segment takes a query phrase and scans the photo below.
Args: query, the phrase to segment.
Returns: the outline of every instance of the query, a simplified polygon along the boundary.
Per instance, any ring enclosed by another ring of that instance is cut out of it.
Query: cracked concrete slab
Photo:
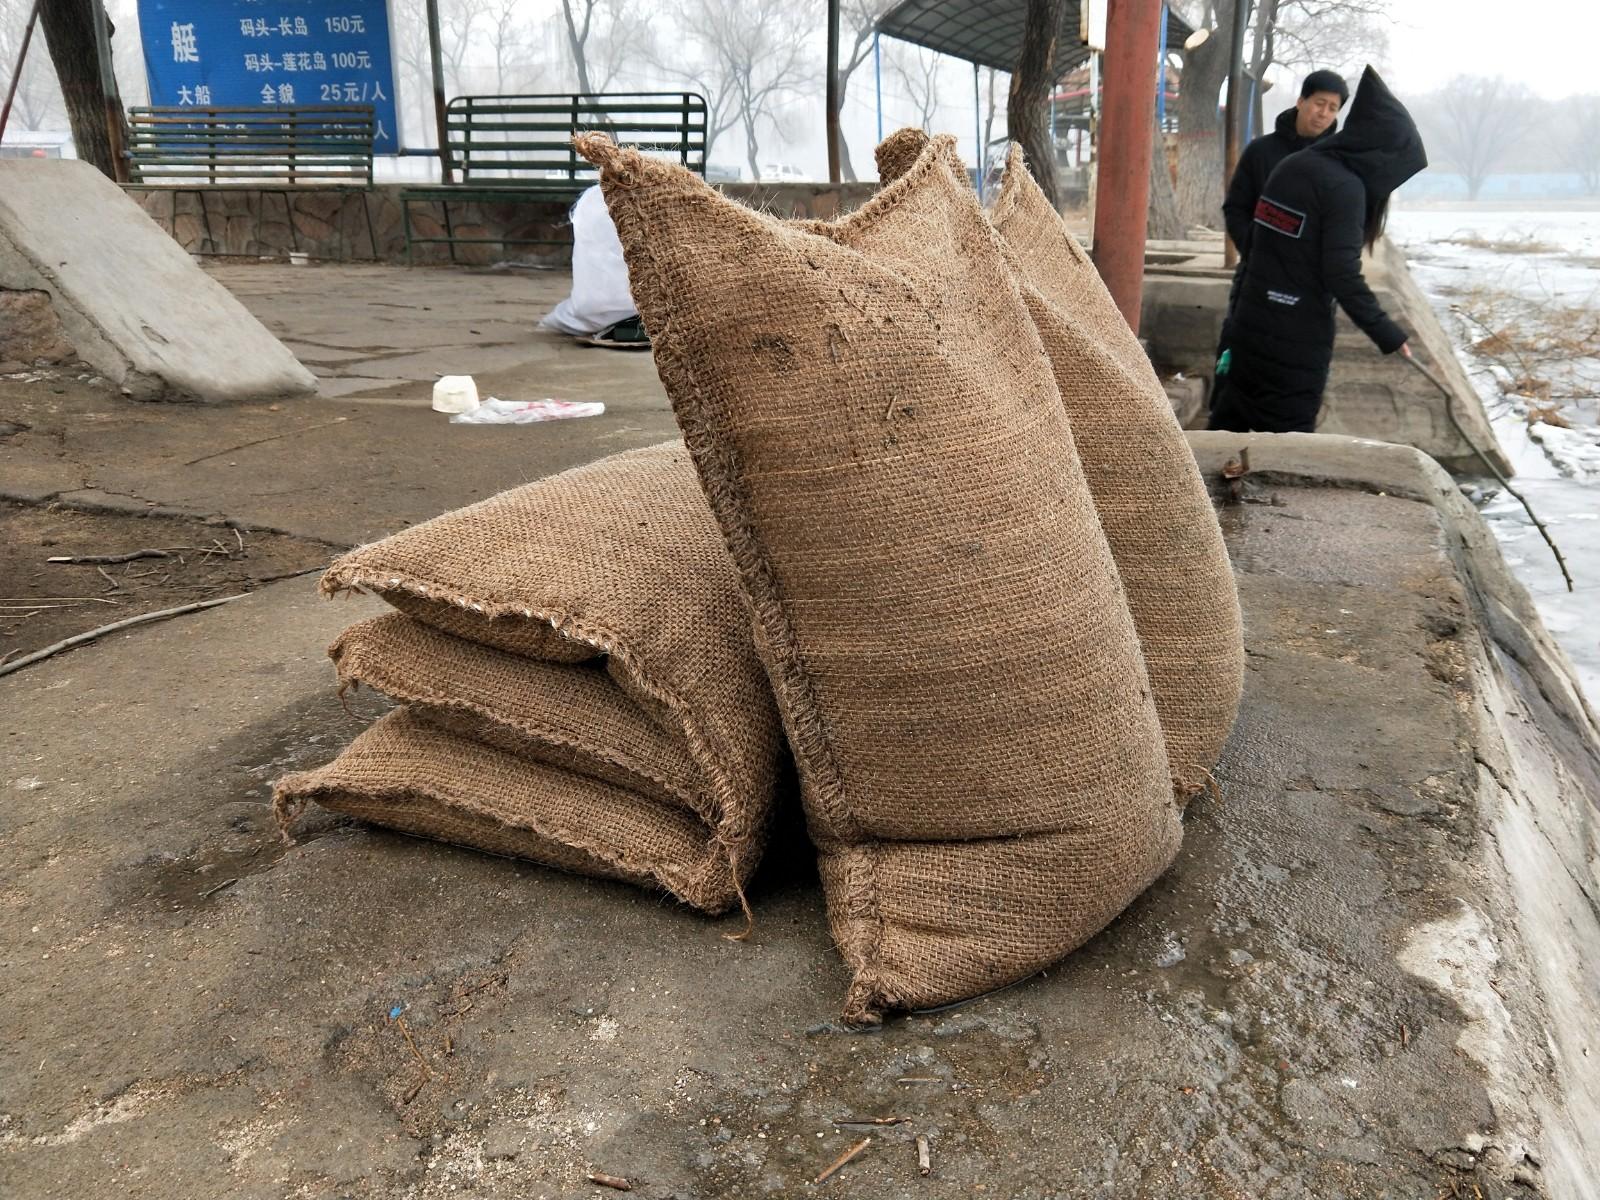
[[[0,287],[46,291],[76,353],[138,399],[226,401],[298,394],[313,389],[313,376],[227,291],[207,276],[183,250],[109,179],[84,161],[27,159],[0,161]]]
[[[321,647],[374,604],[318,602],[309,580],[276,585],[233,605],[81,650],[0,682],[8,715],[0,924],[12,1036],[0,1045],[0,1189],[9,1195],[442,1197],[446,1195],[589,1196],[588,1171],[628,1177],[650,1199],[805,1195],[818,1172],[864,1135],[873,1143],[828,1185],[836,1194],[885,1200],[930,1196],[1587,1197],[1600,1173],[1599,1116],[1584,1055],[1597,1053],[1594,838],[1600,771],[1593,720],[1570,685],[1570,671],[1451,482],[1414,452],[1326,438],[1254,440],[1249,500],[1223,517],[1242,588],[1250,659],[1243,715],[1217,772],[1221,794],[1192,804],[1178,864],[1103,935],[1043,977],[951,1012],[904,1018],[871,1035],[846,1034],[833,1021],[845,974],[828,939],[810,856],[796,825],[779,837],[752,894],[757,924],[749,942],[642,892],[327,820],[293,848],[274,840],[266,804],[272,777],[330,756],[379,708],[365,693],[341,709]],[[1241,438],[1197,435],[1201,463],[1212,476]],[[931,1138],[933,1178],[917,1175],[913,1137]],[[1493,964],[1494,1022],[1472,963]],[[908,1116],[864,1132],[838,1119]],[[566,448],[573,461],[609,448],[592,440]]]

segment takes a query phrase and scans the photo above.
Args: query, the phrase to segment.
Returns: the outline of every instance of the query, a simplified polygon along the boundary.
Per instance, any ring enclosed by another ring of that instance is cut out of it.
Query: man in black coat
[[[1416,123],[1375,72],[1368,66],[1341,132],[1283,160],[1268,178],[1253,214],[1249,253],[1236,304],[1228,320],[1226,370],[1220,362],[1209,428],[1236,431],[1314,431],[1329,368],[1335,335],[1335,302],[1384,354],[1406,349],[1407,334],[1384,312],[1362,276],[1361,253],[1381,235],[1390,194],[1428,164]]]
[[[1348,87],[1343,77],[1330,70],[1316,70],[1305,78],[1297,104],[1278,115],[1273,131],[1251,141],[1241,154],[1222,205],[1226,229],[1242,259],[1247,258],[1255,207],[1267,178],[1285,157],[1334,134],[1338,113],[1348,98]]]

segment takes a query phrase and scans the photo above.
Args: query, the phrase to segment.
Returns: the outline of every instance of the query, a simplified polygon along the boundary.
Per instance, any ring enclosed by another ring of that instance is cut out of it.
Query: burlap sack
[[[844,1012],[850,1022],[872,1022],[885,1008],[926,1006],[969,996],[1027,975],[1071,950],[1109,921],[1171,862],[1181,836],[1160,731],[1132,624],[1037,335],[972,191],[950,173],[942,144],[857,213],[810,233],[732,204],[690,174],[586,134],[578,149],[598,165],[662,378],[758,619],[758,640],[796,758],[835,937],[854,974]]]
[[[620,785],[669,816],[674,831],[688,818],[705,826],[699,856],[721,855],[722,874],[686,861],[675,878],[698,880],[693,892],[657,876],[687,902],[714,912],[730,906],[758,861],[784,747],[771,691],[751,642],[750,622],[733,568],[681,442],[619,455],[488,499],[341,556],[321,581],[327,595],[358,587],[381,596],[418,622],[357,625],[334,647],[342,673],[412,703],[442,726],[615,788]],[[331,776],[286,780],[280,791],[286,804],[302,794],[329,804]],[[428,819],[418,800],[405,811]]]
[[[598,664],[549,662],[523,657],[444,633],[398,612],[358,623],[345,631],[330,648],[341,687],[368,686],[403,704],[428,722],[514,754],[627,788],[653,800],[692,811],[710,824],[716,818],[707,798],[709,789],[680,735],[659,723],[627,696]]]
[[[1152,366],[1091,262],[1026,169],[1021,148],[1012,147],[991,219],[1012,253],[1030,311],[1048,353],[1099,517],[1124,585],[1148,669],[1176,787],[1186,797],[1204,786],[1233,725],[1242,692],[1244,652],[1237,590],[1216,515],[1190,449]]]
[[[287,777],[278,785],[284,803],[315,802],[351,816],[411,833],[509,856],[532,859],[564,870],[663,888],[682,899],[732,894],[727,856],[707,853],[706,826],[691,812],[655,801],[629,789],[545,763],[522,758],[437,726],[403,706],[387,714],[357,737],[335,761],[321,768]]]
[[[885,138],[875,149],[874,156],[879,175],[880,186],[886,186],[906,174],[925,150],[929,141],[927,133],[919,128],[906,126]]]
[[[1188,445],[1149,361],[1089,259],[1029,174],[1021,148],[1013,145],[991,219],[1001,236],[1050,360],[1096,508],[1128,596],[1161,719],[1175,788],[1184,800],[1205,786],[1235,719],[1242,689],[1244,654],[1237,591],[1216,516]],[[876,152],[881,180],[897,179],[929,139],[921,129],[905,128],[883,140]]]

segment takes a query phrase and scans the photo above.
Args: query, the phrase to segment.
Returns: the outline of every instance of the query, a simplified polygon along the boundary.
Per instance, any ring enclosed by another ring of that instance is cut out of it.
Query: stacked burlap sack
[[[280,780],[275,798],[285,829],[306,801],[407,832],[665,890],[691,906],[716,914],[736,903],[760,856],[784,747],[772,698],[755,653],[737,581],[681,442],[615,456],[451,513],[340,557],[321,580],[325,595],[357,588],[380,596],[398,611],[353,625],[330,648],[341,686],[364,684],[400,702],[327,766]]]
[[[1077,244],[1014,156],[990,222],[947,139],[898,134],[885,149],[899,175],[862,209],[836,222],[783,223],[735,204],[680,168],[580,137],[579,151],[599,167],[642,314],[697,477],[677,449],[654,449],[674,488],[647,499],[640,484],[633,520],[671,509],[697,539],[693,570],[657,571],[665,544],[603,532],[600,517],[563,541],[558,512],[519,517],[590,477],[617,479],[629,455],[481,504],[345,557],[324,588],[363,586],[389,598],[406,615],[373,623],[450,639],[432,659],[413,659],[398,676],[352,646],[373,638],[358,625],[334,647],[342,678],[366,681],[405,702],[328,767],[284,781],[286,805],[309,798],[391,825],[663,887],[693,904],[725,908],[751,870],[772,799],[780,718],[797,769],[832,930],[851,972],[845,1019],[864,1025],[891,1011],[959,1000],[1022,979],[1100,931],[1170,864],[1178,848],[1180,804],[1207,780],[1235,715],[1242,677],[1239,605],[1202,481],[1153,371]],[[631,810],[603,786],[664,809],[660,765],[640,791],[638,775],[604,777],[596,761],[615,764],[615,727],[585,725],[586,713],[531,748],[525,733],[537,721],[473,693],[471,667],[447,678],[434,673],[460,642],[549,671],[573,641],[677,744],[699,824],[667,853],[641,857]],[[544,763],[542,775],[521,777],[517,828],[540,839],[515,846],[489,843],[484,824],[423,827],[430,806],[510,824],[512,786],[473,764]],[[611,571],[660,605],[647,658],[589,593]],[[717,770],[695,755],[706,724],[736,724],[751,752]],[[702,620],[701,652],[716,656],[693,681],[679,675],[679,622]],[[580,777],[590,803],[563,806],[560,834],[526,814]],[[408,738],[392,783],[376,789],[362,772]],[[575,602],[559,554],[585,562]],[[472,543],[441,581],[435,555]],[[556,762],[547,747],[583,742],[583,756]],[[711,606],[674,588],[724,588]]]

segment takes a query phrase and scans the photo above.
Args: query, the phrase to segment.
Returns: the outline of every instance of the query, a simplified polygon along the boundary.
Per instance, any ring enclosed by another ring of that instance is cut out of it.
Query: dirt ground
[[[81,511],[57,506],[32,506],[0,501],[0,664],[77,634],[147,612],[254,590],[259,585],[322,568],[334,551],[323,543],[202,521]],[[142,556],[123,562],[51,562],[56,557],[113,559],[137,553]]]

